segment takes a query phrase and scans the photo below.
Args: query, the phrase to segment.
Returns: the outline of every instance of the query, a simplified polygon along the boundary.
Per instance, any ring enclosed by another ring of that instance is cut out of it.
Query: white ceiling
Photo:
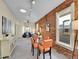
[[[23,20],[24,21],[29,20],[31,22],[36,22],[37,21],[42,17],[55,8],[63,2],[65,1],[63,0],[35,0],[36,2],[36,4],[34,5],[32,5],[32,10],[31,7],[31,1],[33,0],[4,0],[4,1],[9,8],[12,12],[19,20]],[[19,10],[22,8],[23,8],[27,10],[27,13],[23,14],[25,13],[21,13]],[[31,16],[30,14],[31,11]],[[30,15],[30,16],[29,17],[29,15]]]

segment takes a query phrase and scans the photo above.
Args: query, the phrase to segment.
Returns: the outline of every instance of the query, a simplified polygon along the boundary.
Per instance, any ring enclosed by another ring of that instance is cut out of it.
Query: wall
[[[58,12],[66,8],[71,5],[72,2],[76,3],[75,4],[75,9],[74,14],[75,12],[74,19],[74,20],[78,20],[78,13],[77,15],[78,11],[78,0],[65,0],[62,4],[57,7],[49,13],[43,17],[38,21],[37,20],[36,24],[39,24],[39,29],[41,26],[42,30],[42,34],[44,35],[48,34],[50,38],[52,38],[54,42],[53,45],[53,47],[54,45],[56,49],[57,49],[62,52],[63,49],[64,54],[65,52],[65,51],[69,53],[72,53],[70,51],[63,48],[64,47],[59,47],[59,46],[55,44],[56,38],[56,12]],[[50,31],[48,32],[47,33],[45,27],[46,21],[50,24],[49,28],[50,26]],[[47,21],[46,19],[47,17]],[[58,47],[57,48],[57,46],[58,46]],[[61,49],[61,50],[60,50],[60,49]]]
[[[35,33],[35,23],[29,22],[30,23],[25,23],[24,28],[24,32],[27,32],[28,31],[32,33]],[[26,29],[27,27],[28,25],[30,29],[28,30]]]
[[[78,0],[74,0],[75,6],[75,15],[74,16],[75,20],[78,20]]]
[[[3,0],[0,0],[0,36],[2,36],[2,16],[4,16],[9,19],[16,24],[20,24],[19,23],[19,22],[15,16],[13,15],[5,4]],[[18,28],[17,30],[19,30]],[[16,26],[17,26],[18,25],[16,25]],[[19,25],[19,27],[20,27],[20,26]],[[18,35],[18,34],[17,33],[17,35]]]
[[[58,12],[66,8],[71,5],[72,2],[75,2],[76,7],[75,8],[75,13],[74,20],[78,19],[77,12],[78,11],[77,8],[77,0],[65,0],[62,4],[57,7],[49,13],[40,19],[40,20],[35,23],[37,24],[38,22],[39,26],[39,29],[41,26],[42,30],[42,34],[44,34],[45,36],[46,33],[50,35],[48,36],[53,39],[55,42],[56,38],[56,12]],[[49,26],[50,28],[50,32],[46,32],[45,27],[46,22],[46,18],[47,18],[47,22],[51,25]],[[76,16],[76,17],[75,18],[75,16]]]
[[[69,6],[72,1],[73,0],[69,0],[62,3],[62,4],[57,7],[45,16],[40,19],[37,23],[40,25],[38,26],[42,28],[42,32],[45,36],[46,33],[50,35],[48,36],[53,39],[55,42],[56,38],[56,12],[58,12]],[[46,19],[47,17],[47,21],[50,25],[50,32],[46,32],[45,27]]]
[[[19,38],[21,38],[23,33],[23,25],[21,24],[17,24],[16,27],[16,36]]]

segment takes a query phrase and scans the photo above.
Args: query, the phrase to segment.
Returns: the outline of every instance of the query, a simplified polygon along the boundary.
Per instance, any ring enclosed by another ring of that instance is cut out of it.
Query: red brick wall
[[[53,39],[55,42],[56,38],[56,12],[58,12],[64,9],[69,6],[72,2],[72,0],[67,0],[65,1],[60,5],[53,10],[45,16],[41,18],[38,22],[35,22],[39,24],[39,27],[43,28],[42,29],[42,33],[43,35],[48,34],[49,34],[49,37]],[[50,32],[47,32],[45,28],[46,21],[46,17],[47,17],[47,21],[50,25]]]
[[[56,49],[56,47],[59,49],[59,47],[60,47],[60,50],[59,50],[58,51],[62,50],[64,51],[63,52],[63,53],[67,52],[68,51],[70,51],[66,49],[65,48],[59,46],[58,48],[57,46],[59,45],[57,45],[55,44],[56,38],[56,12],[58,12],[66,8],[71,5],[72,2],[76,3],[75,4],[75,9],[74,14],[75,12],[74,19],[75,20],[79,19],[78,18],[78,0],[65,0],[63,3],[50,12],[45,16],[40,19],[40,20],[35,23],[37,24],[38,22],[40,28],[41,26],[42,29],[42,34],[44,35],[48,34],[50,38],[52,38],[54,42],[53,44],[55,47]],[[47,20],[50,25],[50,31],[48,33],[45,28],[46,21],[46,17],[47,19]],[[70,55],[71,51],[70,53],[68,52]],[[62,49],[64,49],[66,50],[64,50]],[[66,54],[67,56],[67,53]]]

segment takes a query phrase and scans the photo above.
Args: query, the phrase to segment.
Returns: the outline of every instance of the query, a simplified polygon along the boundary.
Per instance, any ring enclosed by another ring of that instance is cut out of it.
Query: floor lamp
[[[73,23],[75,34],[74,42],[74,46],[72,54],[72,59],[74,59],[74,55],[76,43],[77,43],[78,31],[78,20],[74,20]]]

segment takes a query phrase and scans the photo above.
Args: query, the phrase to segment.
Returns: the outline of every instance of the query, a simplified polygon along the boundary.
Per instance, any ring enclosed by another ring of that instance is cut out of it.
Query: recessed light
[[[28,12],[24,9],[20,9],[20,12],[24,13]]]
[[[32,1],[33,6],[35,3],[35,1],[33,0]]]

